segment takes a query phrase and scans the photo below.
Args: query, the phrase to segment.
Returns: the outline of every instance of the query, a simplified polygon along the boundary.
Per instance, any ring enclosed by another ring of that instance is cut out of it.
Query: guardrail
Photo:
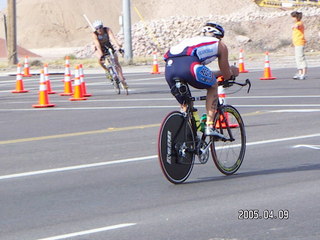
[[[320,7],[320,0],[257,0],[255,1],[259,6],[266,7],[284,7],[289,8],[305,6],[315,6]]]

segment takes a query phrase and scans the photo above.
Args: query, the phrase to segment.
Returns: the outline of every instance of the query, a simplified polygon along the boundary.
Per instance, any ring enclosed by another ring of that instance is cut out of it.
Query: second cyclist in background
[[[110,74],[104,64],[104,60],[103,56],[109,54],[108,50],[109,48],[113,51],[115,59],[117,71],[119,75],[120,81],[124,84],[122,85],[126,88],[128,87],[123,74],[122,68],[119,62],[118,57],[115,51],[114,46],[115,45],[120,53],[123,53],[122,45],[119,43],[115,36],[110,28],[106,27],[103,26],[103,22],[99,20],[97,20],[93,22],[93,27],[95,28],[95,32],[93,32],[93,40],[95,45],[95,49],[98,57],[99,57],[99,63],[101,67],[105,70],[107,75],[110,76]]]

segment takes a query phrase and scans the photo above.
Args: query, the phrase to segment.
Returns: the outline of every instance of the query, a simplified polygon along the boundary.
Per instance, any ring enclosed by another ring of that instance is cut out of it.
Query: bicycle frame
[[[195,154],[199,156],[201,155],[200,151],[201,149],[201,145],[204,141],[205,143],[206,136],[203,132],[200,138],[198,135],[197,127],[196,125],[196,121],[193,115],[193,113],[195,110],[194,106],[193,106],[195,101],[201,101],[206,100],[206,96],[194,97],[191,96],[191,92],[188,85],[180,82],[181,87],[185,87],[187,88],[183,91],[182,95],[186,95],[185,104],[186,102],[187,107],[186,111],[184,114],[185,122],[184,120],[183,125],[186,125],[189,121],[191,124],[192,131],[195,138],[195,149],[190,149],[186,148],[185,150],[191,153]],[[201,151],[203,152],[207,151],[210,146],[212,142],[212,141],[211,137],[208,143],[206,143],[207,147]],[[175,79],[179,86],[179,83],[180,79]],[[180,131],[186,126],[182,126],[179,130]]]
[[[226,116],[225,118],[225,113],[223,108],[223,104],[218,101],[217,107],[217,111],[220,117],[219,118],[218,123],[219,121],[219,126],[223,126],[221,125],[225,124],[228,134],[229,138],[228,140],[232,142],[233,140],[234,142],[234,138],[231,129],[230,131],[229,121],[228,123]],[[219,131],[219,128],[218,129]]]
[[[198,155],[199,155],[200,144],[205,141],[207,137],[203,132],[201,138],[198,137],[198,133],[197,129],[196,122],[193,115],[194,109],[193,105],[195,101],[201,101],[206,100],[206,96],[192,97],[188,84],[186,84],[178,78],[174,80],[176,81],[176,86],[184,88],[181,92],[179,89],[179,94],[185,97],[185,102],[187,106],[187,111],[186,109],[185,116],[186,122],[191,121],[192,130],[196,139],[196,150],[187,150]],[[219,117],[218,121],[220,127],[216,127],[222,134],[222,125],[224,129],[226,129],[228,133],[227,137],[221,141],[228,141],[232,142],[235,141],[232,131],[227,118],[224,111],[224,104],[217,100],[217,113]],[[222,86],[226,88],[230,87],[235,84],[240,86],[244,86],[249,85],[248,90],[248,94],[251,87],[251,83],[249,79],[246,79],[245,83],[239,83],[234,80],[230,80],[219,82],[219,86]],[[205,151],[208,149],[214,140],[211,136],[209,140],[210,141],[206,142],[207,146],[204,150]]]
[[[104,57],[104,59],[108,61],[108,65],[107,65],[104,63],[107,68],[107,69],[111,69],[112,71],[113,72],[109,73],[113,75],[113,78],[115,74],[115,77],[119,78],[119,77],[115,61],[115,58],[113,52],[111,48],[108,48],[107,50],[109,54],[106,54],[102,57]]]

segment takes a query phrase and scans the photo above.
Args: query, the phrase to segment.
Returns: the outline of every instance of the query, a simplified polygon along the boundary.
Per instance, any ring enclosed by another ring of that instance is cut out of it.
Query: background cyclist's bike
[[[114,89],[117,94],[120,94],[121,90],[120,89],[122,88],[125,92],[127,96],[128,94],[128,87],[123,84],[120,80],[115,61],[115,57],[113,52],[112,49],[108,48],[106,50],[107,54],[104,54],[101,59],[104,60],[104,64],[105,66],[108,70],[109,74],[107,74],[107,79],[110,80],[112,85],[113,85]]]
[[[246,147],[246,139],[245,126],[241,116],[235,107],[227,105],[222,102],[218,101],[217,111],[214,117],[214,125],[219,132],[225,136],[221,139],[215,139],[214,137],[206,136],[204,132],[206,117],[205,113],[201,118],[200,123],[197,111],[193,106],[194,101],[201,100],[205,100],[207,96],[196,97],[192,97],[188,85],[180,79],[176,79],[176,87],[173,93],[183,96],[188,106],[186,112],[174,111],[168,114],[164,119],[159,130],[158,143],[158,156],[162,172],[169,181],[175,184],[183,183],[189,176],[195,163],[196,155],[200,164],[204,164],[209,160],[210,152],[216,166],[220,172],[226,175],[234,174],[240,167],[244,159]],[[250,90],[251,84],[248,78],[244,83],[240,83],[233,80],[226,80],[218,83],[226,89],[234,85],[244,86],[248,85],[248,93]]]

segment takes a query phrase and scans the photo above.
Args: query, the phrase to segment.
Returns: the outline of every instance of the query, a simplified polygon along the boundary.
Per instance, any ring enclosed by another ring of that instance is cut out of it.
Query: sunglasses
[[[210,26],[206,26],[201,30],[205,33],[206,32],[210,33],[214,31],[215,30],[217,29],[215,28]]]
[[[95,27],[96,30],[102,29],[104,27],[102,25],[100,26]]]

